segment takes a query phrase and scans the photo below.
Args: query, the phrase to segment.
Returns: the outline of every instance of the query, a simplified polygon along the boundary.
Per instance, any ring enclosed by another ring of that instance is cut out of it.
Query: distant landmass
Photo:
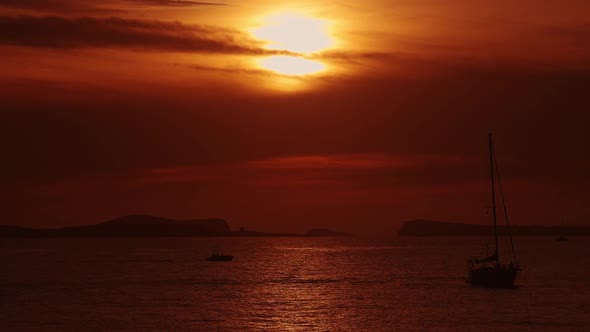
[[[223,219],[210,219],[178,220],[146,215],[128,215],[98,224],[50,229],[36,229],[18,226],[0,225],[0,237],[101,237],[218,237],[223,236],[246,237],[307,236],[340,236],[346,233],[335,232],[325,229],[314,229],[305,234],[285,233],[270,233],[241,230],[232,232],[227,222]]]
[[[168,219],[159,217],[138,215],[128,215],[98,224],[92,225],[59,228],[53,229],[36,229],[13,226],[0,226],[0,236],[9,237],[179,237],[202,236],[222,236],[230,233],[230,229],[226,221],[221,219],[179,220]]]
[[[493,233],[493,225],[483,225],[456,223],[425,220],[413,220],[404,222],[398,233],[401,236],[491,236]],[[512,235],[521,236],[556,236],[560,235],[575,236],[590,236],[590,227],[577,227],[547,226],[510,226]],[[508,235],[506,226],[498,226],[498,235]]]

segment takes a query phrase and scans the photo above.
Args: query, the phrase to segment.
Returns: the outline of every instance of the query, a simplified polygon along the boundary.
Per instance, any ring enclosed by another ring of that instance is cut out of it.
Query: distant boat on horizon
[[[226,255],[220,252],[214,250],[211,256],[207,257],[206,260],[209,261],[232,261],[234,257],[233,255]]]
[[[561,232],[562,234],[558,237],[556,239],[557,242],[567,242],[570,240],[565,236],[563,228],[564,228],[563,217],[561,221],[561,226],[562,230]]]
[[[494,232],[495,248],[492,254],[486,253],[484,257],[478,256],[473,256],[468,259],[468,265],[469,269],[467,283],[472,286],[492,288],[513,288],[515,279],[517,278],[520,268],[517,263],[510,226],[508,220],[507,212],[497,163],[491,133],[489,133],[489,147],[492,203],[492,209]],[[498,242],[496,199],[496,189],[495,176],[497,176],[498,184],[505,218],[512,251],[513,260],[508,264],[501,264]]]

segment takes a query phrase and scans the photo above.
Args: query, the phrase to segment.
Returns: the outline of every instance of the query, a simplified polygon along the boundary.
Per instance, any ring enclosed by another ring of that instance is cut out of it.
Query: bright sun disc
[[[260,39],[268,42],[267,48],[277,50],[285,50],[298,53],[311,53],[321,51],[333,45],[333,40],[329,35],[326,21],[294,13],[285,13],[269,16],[266,20],[264,26],[253,31],[254,36]]]
[[[292,56],[272,56],[260,60],[260,63],[263,68],[282,74],[292,76],[298,76],[312,74],[319,72],[325,69],[325,65],[319,62]]]

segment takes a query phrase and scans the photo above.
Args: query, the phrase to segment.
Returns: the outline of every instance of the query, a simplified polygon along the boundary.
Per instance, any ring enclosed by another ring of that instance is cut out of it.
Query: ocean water
[[[362,240],[350,238],[227,238],[5,239],[0,240],[0,331],[111,331],[115,330],[234,331],[260,330],[301,331],[590,331],[590,238],[573,237],[565,244],[546,237],[516,237],[519,262],[524,267],[516,289],[500,290],[472,288],[465,284],[467,256],[481,252],[481,245],[490,239],[457,237],[431,238],[400,237],[385,241]],[[236,256],[233,262],[208,262],[204,260],[215,247]]]

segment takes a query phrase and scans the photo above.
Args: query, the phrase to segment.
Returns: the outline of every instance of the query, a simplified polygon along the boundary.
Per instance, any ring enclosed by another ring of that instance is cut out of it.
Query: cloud
[[[88,10],[96,10],[97,8],[120,7],[121,4],[136,5],[163,6],[183,7],[206,6],[228,6],[228,4],[216,2],[181,0],[133,0],[111,1],[102,1],[98,4],[84,1],[62,0],[1,0],[0,7],[29,10],[38,10],[55,12],[60,11],[76,11],[85,9]]]
[[[224,3],[210,2],[195,1],[183,0],[128,0],[126,2],[139,4],[144,5],[167,6],[181,7],[192,6],[230,6]]]
[[[0,7],[4,7],[22,9],[51,9],[49,8],[58,9],[64,9],[68,8],[79,7],[79,6],[71,1],[65,0],[2,0],[0,3]]]
[[[349,154],[327,155],[306,155],[279,157],[261,160],[253,161],[249,163],[249,167],[264,169],[345,169],[362,170],[385,169],[416,167],[422,165],[444,160],[448,161],[452,161],[456,159],[451,157],[427,156],[415,157],[417,156],[406,157],[383,154],[366,153],[364,154]]]
[[[233,67],[215,67],[199,65],[176,64],[176,66],[188,68],[193,69],[199,71],[206,71],[223,73],[230,74],[236,74],[245,75],[243,74],[252,75],[271,75],[269,70],[256,69],[252,69]],[[276,73],[272,73],[272,75],[281,75]]]
[[[114,3],[107,1],[87,1],[65,0],[0,0],[0,9],[4,9],[28,12],[38,14],[43,14],[47,15],[53,13],[60,15],[76,14],[103,15],[118,13],[122,11],[119,2],[119,6],[113,6]]]
[[[302,184],[327,184],[341,186],[354,187],[373,186],[371,187],[410,185],[448,184],[448,179],[458,183],[472,178],[468,168],[478,164],[471,157],[460,155],[434,155],[375,153],[350,153],[348,154],[330,154],[296,155],[263,159],[245,162],[243,168],[247,170],[254,171],[261,175],[256,183],[279,185],[283,185],[291,183]]]
[[[253,40],[243,33],[237,30],[212,26],[188,25],[178,22],[125,19],[116,17],[106,18],[94,18],[88,17],[71,19],[57,16],[36,17],[32,16],[0,16],[0,44],[44,48],[134,48],[164,51],[240,54],[291,54],[290,52],[265,50],[259,42]]]
[[[288,155],[288,156],[216,164],[146,169],[136,175],[138,183],[146,184],[169,183],[230,183],[235,185],[274,186],[302,185],[307,186],[313,185],[345,187],[370,186],[378,187],[392,185],[426,185],[421,178],[427,177],[431,184],[448,184],[445,179],[461,182],[455,174],[459,173],[463,176],[469,178],[467,168],[478,164],[470,158],[458,155],[398,155],[383,153],[353,153],[343,154]]]

